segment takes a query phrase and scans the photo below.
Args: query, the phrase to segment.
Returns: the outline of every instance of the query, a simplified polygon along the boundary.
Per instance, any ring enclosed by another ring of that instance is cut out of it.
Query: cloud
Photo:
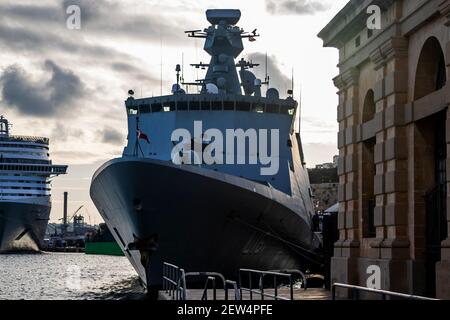
[[[63,143],[68,142],[70,138],[75,137],[76,137],[78,141],[79,139],[84,137],[85,133],[82,129],[78,128],[73,128],[69,127],[65,124],[63,124],[59,122],[57,122],[51,133],[51,140],[54,141]]]
[[[137,66],[137,64],[132,64],[125,62],[113,62],[110,66],[113,71],[121,74],[121,76],[125,76],[130,79],[135,80],[133,81],[139,80],[139,83],[146,82],[147,85],[149,85],[158,87],[160,84],[160,79],[155,76],[151,74],[147,70]],[[171,83],[164,83],[168,85]]]
[[[122,133],[115,129],[110,127],[107,127],[102,130],[100,130],[96,133],[101,137],[101,140],[103,143],[115,145],[123,145],[124,143],[124,137]]]
[[[314,167],[317,164],[323,163],[332,162],[332,156],[338,154],[337,143],[304,143],[303,146],[306,157],[307,167],[310,168]]]
[[[267,66],[268,74],[270,78],[270,87],[278,89],[281,97],[285,96],[287,92],[291,85],[291,79],[282,72],[280,68],[280,64],[276,56],[272,55],[268,57],[268,62]],[[265,53],[255,52],[257,53],[251,53],[247,55],[248,60],[252,61],[260,64],[260,66],[252,70],[258,78],[264,80],[265,76],[265,63],[266,57]]]
[[[58,1],[60,0],[37,5],[35,4],[21,5],[10,3],[0,3],[0,50],[5,53],[29,57],[36,60],[45,55],[49,59],[63,58],[73,60],[85,67],[90,64],[121,73],[121,78],[125,77],[129,79],[139,79],[139,83],[145,82],[153,86],[159,85],[159,76],[152,75],[148,68],[144,68],[145,63],[139,58],[130,54],[125,45],[133,40],[140,45],[159,45],[162,38],[164,46],[171,45],[178,46],[192,42],[184,34],[184,29],[194,23],[184,20],[188,18],[169,11],[163,15],[140,2],[133,1],[126,3],[114,0],[72,0]],[[66,10],[69,5],[79,5],[81,9],[82,30],[70,30],[66,28]],[[117,46],[109,41],[124,42],[124,45]],[[141,6],[143,11],[136,10]]]
[[[60,10],[65,14],[68,7],[74,5],[81,7],[81,17],[83,21],[89,23],[92,21],[96,20],[102,16],[112,12],[116,12],[119,8],[119,3],[115,1],[95,0],[96,1],[88,0],[63,0],[61,4]]]
[[[329,4],[325,1],[311,0],[266,0],[266,8],[269,13],[276,15],[311,15],[328,10],[330,8]]]
[[[30,5],[12,4],[4,3],[0,5],[0,11],[4,17],[16,18],[20,18],[30,20],[28,21],[43,22],[56,21],[61,22],[65,21],[65,17],[64,12],[55,6],[37,5],[36,4]]]
[[[85,86],[78,76],[74,74],[71,70],[63,69],[51,60],[46,60],[44,66],[45,70],[48,74],[47,79],[43,78],[33,81],[31,76],[21,67],[17,65],[13,65],[6,68],[0,78],[1,91],[3,100],[9,107],[16,109],[19,113],[41,117],[54,117],[61,114],[66,113],[72,109],[74,101],[85,95]]]
[[[148,9],[142,12],[135,10],[142,4],[138,2],[131,2],[96,0],[66,0],[52,4],[36,5],[0,4],[1,19],[0,24],[0,33],[5,39],[5,33],[13,34],[22,31],[23,34],[19,34],[16,40],[21,44],[31,35],[23,33],[23,29],[30,31],[39,26],[40,38],[36,39],[37,35],[33,35],[35,40],[47,40],[46,36],[53,32],[64,36],[65,41],[59,38],[56,44],[50,41],[44,41],[48,44],[59,45],[77,44],[81,46],[86,45],[85,37],[102,37],[120,39],[128,41],[135,39],[141,43],[155,43],[159,44],[162,38],[165,45],[178,45],[191,41],[184,35],[184,28],[190,28],[191,24],[198,24],[195,19],[188,20],[186,16],[180,15],[172,9],[163,15],[156,11]],[[65,12],[70,5],[76,5],[80,7],[81,13],[81,30],[70,30],[65,26],[69,15]],[[13,47],[18,45],[13,43]]]
[[[102,154],[90,152],[82,150],[69,151],[67,150],[58,150],[53,152],[52,150],[51,155],[55,163],[56,162],[63,162],[68,160],[66,159],[70,159],[70,164],[69,173],[73,164],[82,165],[88,164],[100,161],[107,161],[109,156],[108,154]]]
[[[89,57],[100,58],[114,58],[129,59],[129,56],[106,46],[94,45],[75,35],[72,37],[61,37],[49,31],[36,31],[32,27],[28,28],[11,26],[7,24],[2,24],[0,19],[0,48],[13,52],[22,54],[26,51],[32,53],[38,51],[48,53],[61,52],[73,55],[77,54],[81,55],[85,58]]]
[[[116,71],[128,73],[132,73],[140,71],[140,69],[128,63],[120,62],[116,62],[111,64],[111,67]]]
[[[78,5],[81,10],[82,22],[85,26],[85,31],[89,32],[93,34],[111,36],[129,39],[136,39],[140,41],[159,43],[162,37],[164,43],[179,46],[181,42],[185,42],[189,41],[184,33],[184,28],[190,28],[189,24],[196,22],[195,19],[188,20],[185,16],[178,14],[175,9],[167,10],[163,16],[160,12],[153,10],[148,10],[144,12],[139,11],[141,3],[139,2],[110,1],[74,0],[64,0],[62,3],[62,8],[64,12],[69,5]]]
[[[306,130],[304,129],[303,132],[337,132],[336,128],[338,125],[338,123],[334,121],[330,127],[330,122],[323,119],[320,117],[306,116],[301,118],[302,124],[302,128],[307,128]]]

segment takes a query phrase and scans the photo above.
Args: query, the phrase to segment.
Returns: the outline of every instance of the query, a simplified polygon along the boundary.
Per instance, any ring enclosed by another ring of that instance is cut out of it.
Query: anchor
[[[152,288],[148,286],[150,282],[150,265],[151,257],[152,253],[156,251],[158,247],[158,239],[159,237],[156,233],[144,239],[139,238],[133,234],[134,242],[128,244],[128,250],[133,251],[139,251],[141,258],[140,260],[143,267],[144,267],[146,276],[147,292],[148,297],[152,300],[156,300],[158,296],[158,288]]]

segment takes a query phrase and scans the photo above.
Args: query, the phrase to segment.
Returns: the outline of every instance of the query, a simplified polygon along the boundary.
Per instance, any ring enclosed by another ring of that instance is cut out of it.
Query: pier
[[[378,300],[438,300],[433,298],[346,284],[340,283],[333,283],[329,289],[323,284],[323,278],[316,275],[306,275],[299,270],[264,271],[248,269],[240,269],[238,281],[226,280],[222,274],[213,272],[187,272],[175,265],[168,263],[163,263],[163,288],[158,293],[158,300],[187,301],[283,301],[334,300],[359,300],[363,299]],[[342,297],[342,292],[346,292],[346,298]],[[312,282],[315,287],[308,287]]]
[[[323,288],[311,288],[306,290],[298,288],[299,289],[294,289],[294,300],[332,300],[331,292]],[[187,290],[186,295],[187,301],[214,300],[214,290],[212,289],[207,290],[205,295],[205,291],[201,289],[193,289]],[[173,295],[169,292],[164,291],[160,291],[158,298],[160,300],[175,300]],[[290,294],[289,288],[279,288],[278,294],[280,298],[288,299]],[[216,290],[216,300],[221,301],[227,301],[224,290]],[[248,293],[238,300],[243,301],[260,300],[261,296],[254,296],[253,300]],[[274,289],[267,289],[266,292],[269,295],[274,295]],[[235,301],[238,299],[232,294],[228,299],[230,301]],[[263,300],[276,300],[273,298],[267,297]]]

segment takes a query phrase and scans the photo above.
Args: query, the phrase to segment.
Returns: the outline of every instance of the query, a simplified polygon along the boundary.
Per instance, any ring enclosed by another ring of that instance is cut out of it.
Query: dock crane
[[[59,221],[63,220],[63,234],[65,234],[66,233],[68,224],[74,219],[78,222],[81,220],[82,221],[84,221],[84,217],[80,215],[81,219],[78,218],[77,214],[83,207],[84,209],[84,205],[81,205],[73,214],[69,219],[65,219],[67,218],[65,217],[58,219]]]

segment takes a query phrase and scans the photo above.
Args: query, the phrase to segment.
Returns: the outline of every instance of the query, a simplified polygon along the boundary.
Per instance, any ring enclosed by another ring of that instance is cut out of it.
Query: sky
[[[82,205],[81,212],[89,223],[98,223],[102,221],[89,196],[89,186],[92,175],[102,163],[120,156],[126,143],[127,126],[124,103],[129,89],[134,89],[137,98],[170,93],[171,84],[175,82],[175,65],[181,63],[184,57],[184,77],[188,81],[200,78],[198,71],[187,66],[191,63],[209,62],[209,57],[203,50],[202,39],[188,39],[183,31],[207,28],[205,9],[216,8],[241,9],[242,16],[239,26],[250,32],[256,28],[261,35],[256,42],[245,42],[243,56],[264,65],[266,52],[269,58],[268,68],[272,86],[285,93],[289,89],[293,72],[296,98],[302,97],[301,131],[307,165],[312,168],[317,164],[332,161],[333,155],[337,154],[336,139],[338,128],[336,117],[337,95],[331,78],[337,75],[338,53],[336,49],[324,48],[317,34],[349,0],[214,0],[31,0],[0,0],[0,113],[8,118],[13,125],[13,134],[45,136],[50,138],[51,156],[54,164],[69,164],[69,173],[52,181],[53,204],[50,221],[55,222],[62,216],[62,196],[64,191],[69,191],[69,215]],[[67,7],[77,4],[81,9],[81,29],[67,29]],[[256,75],[264,78],[264,66]]]

